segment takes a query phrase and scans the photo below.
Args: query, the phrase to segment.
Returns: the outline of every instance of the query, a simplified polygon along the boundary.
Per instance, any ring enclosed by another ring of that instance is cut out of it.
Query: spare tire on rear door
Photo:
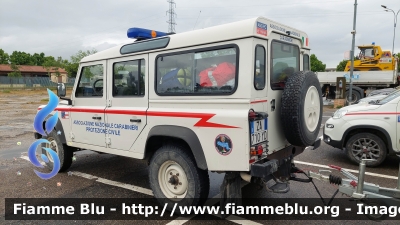
[[[281,105],[281,122],[286,139],[293,145],[298,146],[309,146],[314,143],[318,135],[320,129],[322,114],[322,95],[319,81],[317,77],[313,72],[307,71],[301,71],[295,73],[286,81],[284,90],[282,94]]]

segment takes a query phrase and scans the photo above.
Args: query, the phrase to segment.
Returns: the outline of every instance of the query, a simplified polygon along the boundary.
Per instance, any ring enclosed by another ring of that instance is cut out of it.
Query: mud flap
[[[225,175],[223,182],[221,185],[220,190],[220,207],[225,209],[225,205],[229,203],[235,203],[235,205],[241,205],[242,203],[241,184],[241,180],[240,173],[238,172],[227,172]],[[225,218],[229,215],[224,214],[220,217]]]

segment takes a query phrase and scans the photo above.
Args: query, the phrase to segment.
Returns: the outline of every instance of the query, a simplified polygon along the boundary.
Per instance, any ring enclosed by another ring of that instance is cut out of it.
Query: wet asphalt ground
[[[0,151],[0,224],[138,224],[234,224],[326,224],[340,224],[344,222],[351,224],[371,224],[376,223],[370,220],[354,221],[336,221],[332,220],[314,221],[267,221],[235,220],[235,216],[224,220],[214,220],[217,218],[210,215],[210,220],[176,220],[177,216],[172,217],[168,220],[118,221],[81,221],[67,220],[57,221],[15,221],[5,220],[4,216],[5,198],[152,198],[148,178],[148,168],[145,161],[112,155],[95,153],[87,150],[76,153],[76,160],[69,169],[70,173],[61,173],[49,180],[41,180],[34,172],[35,167],[27,160],[28,141],[24,141],[21,145],[17,145],[13,148]],[[327,165],[333,164],[349,169],[358,170],[358,165],[352,164],[343,151],[323,144],[316,150],[305,149],[304,153],[295,158],[296,166],[304,170],[317,171]],[[320,198],[311,183],[291,182],[290,191],[285,194],[278,194],[260,190],[254,185],[245,185],[242,189],[242,196],[252,198],[274,198]],[[379,168],[367,168],[367,172],[375,174],[366,176],[365,181],[387,187],[394,188],[397,184],[397,177],[399,166],[399,158],[390,156]],[[219,194],[219,188],[225,175],[209,172],[211,185],[209,197],[211,198]],[[330,198],[336,190],[337,186],[319,181],[314,181],[324,198]],[[323,124],[333,113],[324,113]],[[398,221],[388,220],[381,224],[398,224]],[[322,128],[319,134],[322,135]]]

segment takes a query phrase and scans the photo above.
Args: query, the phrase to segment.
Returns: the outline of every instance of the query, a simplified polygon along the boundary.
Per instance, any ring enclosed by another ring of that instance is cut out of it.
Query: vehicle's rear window
[[[299,64],[300,59],[299,51],[299,47],[295,45],[282,42],[278,41],[272,41],[271,46],[271,74],[270,78],[271,82],[271,88],[274,90],[281,90],[284,88],[286,80],[290,76],[295,72],[300,71]]]
[[[156,70],[157,77],[156,82],[156,90],[158,95],[207,95],[232,94],[236,89],[237,84],[238,58],[238,49],[236,45],[230,45],[225,47],[211,48],[194,50],[158,56],[156,62]]]
[[[266,74],[266,64],[265,66],[266,58],[266,52],[264,47],[260,45],[257,45],[255,51],[255,62],[254,81],[254,86],[256,90],[263,90],[265,86]]]
[[[308,54],[304,54],[303,57],[303,71],[310,71],[310,65],[309,56]]]

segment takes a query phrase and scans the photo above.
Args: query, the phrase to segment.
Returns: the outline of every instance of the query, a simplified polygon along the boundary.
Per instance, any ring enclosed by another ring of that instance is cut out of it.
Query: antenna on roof
[[[197,23],[201,13],[201,9],[198,16],[198,17],[193,28],[193,31]]]
[[[176,22],[175,24],[176,13],[174,11],[174,5],[176,9],[176,5],[174,1],[175,0],[167,0],[167,1],[169,4],[169,10],[165,13],[169,14],[169,20],[166,22],[169,24],[168,27],[168,33],[175,33],[175,28]]]

